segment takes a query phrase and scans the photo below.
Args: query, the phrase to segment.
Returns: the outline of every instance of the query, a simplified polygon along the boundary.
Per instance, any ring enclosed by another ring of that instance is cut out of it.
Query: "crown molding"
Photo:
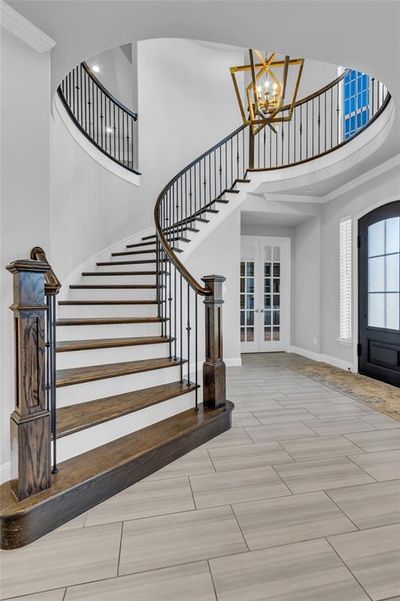
[[[322,197],[322,202],[326,203],[338,197],[342,196],[348,192],[359,187],[369,181],[399,166],[400,166],[400,154],[393,155],[394,156],[352,180]]]
[[[46,34],[15,10],[3,0],[1,0],[0,11],[0,25],[10,32],[36,51],[40,53],[48,52],[55,46],[56,42]]]

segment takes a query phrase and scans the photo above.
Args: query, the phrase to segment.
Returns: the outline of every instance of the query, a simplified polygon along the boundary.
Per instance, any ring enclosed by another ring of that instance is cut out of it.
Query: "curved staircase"
[[[55,299],[60,286],[42,249],[33,249],[31,259],[16,261],[6,267],[14,276],[14,311],[16,332],[17,403],[11,418],[13,478],[2,485],[1,548],[10,549],[26,545],[231,427],[232,404],[225,398],[225,368],[222,352],[222,276],[204,276],[202,285],[185,268],[185,252],[236,207],[251,188],[251,172],[288,165],[272,165],[267,150],[271,145],[271,130],[256,141],[243,125],[176,175],[160,194],[155,207],[155,232],[114,252],[82,274],[81,281],[70,286],[67,299],[59,301],[56,320]],[[132,129],[136,116],[129,111],[129,136],[112,119],[114,100],[101,85],[101,93],[107,96],[108,109],[104,115],[89,112],[102,109],[89,94],[94,85],[78,85],[92,77],[87,67],[81,66],[68,75],[58,91],[81,130],[109,157],[131,171],[134,161]],[[198,308],[200,297],[205,303],[205,361],[199,369]],[[298,110],[323,95],[338,96],[339,79],[297,104]],[[317,154],[292,160],[292,150],[282,153],[292,165],[321,155],[320,145]],[[114,143],[108,145],[102,129],[112,128]],[[326,153],[345,143],[331,134],[331,146]],[[122,140],[125,152],[118,156],[116,140]],[[388,95],[371,119],[375,118],[390,99]],[[285,131],[282,123],[282,136],[275,141],[283,144]],[[74,114],[74,105],[82,107],[77,118]],[[300,136],[311,128],[300,125]],[[204,376],[201,388],[197,372]],[[118,111],[126,110],[118,102]]]

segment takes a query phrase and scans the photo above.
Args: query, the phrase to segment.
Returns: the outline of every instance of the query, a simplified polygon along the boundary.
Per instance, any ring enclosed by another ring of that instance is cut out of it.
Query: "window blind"
[[[348,218],[340,220],[340,310],[340,339],[347,341],[351,341],[352,335],[352,221]]]

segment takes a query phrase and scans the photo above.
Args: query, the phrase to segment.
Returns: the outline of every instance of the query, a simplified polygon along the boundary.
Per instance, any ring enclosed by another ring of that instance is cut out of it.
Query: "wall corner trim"
[[[24,17],[3,0],[1,0],[0,9],[0,25],[17,37],[33,49],[40,53],[48,52],[55,46],[56,42],[45,33]]]

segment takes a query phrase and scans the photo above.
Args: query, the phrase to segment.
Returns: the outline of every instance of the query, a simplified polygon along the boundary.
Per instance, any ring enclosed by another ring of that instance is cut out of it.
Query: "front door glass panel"
[[[393,217],[379,221],[368,226],[368,326],[372,327],[396,330],[400,330],[400,217]]]

